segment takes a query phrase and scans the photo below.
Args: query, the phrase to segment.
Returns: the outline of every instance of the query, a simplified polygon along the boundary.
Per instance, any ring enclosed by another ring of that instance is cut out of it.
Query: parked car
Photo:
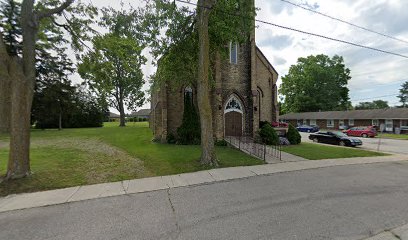
[[[342,132],[346,134],[349,136],[366,137],[364,138],[370,137],[374,137],[377,135],[377,131],[375,127],[373,126],[369,126],[367,127],[353,127],[347,130],[346,130]]]
[[[290,125],[288,123],[280,122],[272,122],[271,125],[273,127],[281,127],[286,128]]]
[[[313,141],[313,142],[330,144],[344,146],[351,146],[353,147],[362,145],[362,141],[361,140],[356,138],[352,138],[341,132],[333,131],[334,132],[328,131],[326,132],[320,132],[314,133],[309,135],[309,139]]]
[[[319,127],[317,126],[301,125],[302,126],[298,126],[297,129],[300,132],[317,132],[319,131]]]

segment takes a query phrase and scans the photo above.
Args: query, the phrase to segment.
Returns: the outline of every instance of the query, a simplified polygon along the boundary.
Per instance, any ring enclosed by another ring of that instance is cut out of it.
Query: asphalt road
[[[269,175],[218,183],[138,194],[120,196],[31,209],[0,213],[0,239],[31,239],[168,239],[269,239],[282,240],[361,239],[386,229],[390,229],[408,223],[408,162],[333,167]]]
[[[377,138],[358,138],[363,141],[363,145],[358,147],[360,148],[377,151],[377,150],[385,152],[401,154],[408,154],[408,140],[400,140],[390,139],[380,138],[382,139],[375,137]],[[302,132],[301,131],[302,141],[307,142],[313,142],[307,137],[311,134]]]

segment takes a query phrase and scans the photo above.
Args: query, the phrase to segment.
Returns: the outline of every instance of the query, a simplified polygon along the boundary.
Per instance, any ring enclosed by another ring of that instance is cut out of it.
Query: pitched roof
[[[120,115],[110,112],[109,115],[110,118],[119,118],[120,116]]]
[[[136,112],[132,112],[131,116],[149,116],[151,111],[150,109],[140,109],[140,110]]]
[[[295,113],[291,113],[285,114],[280,116],[280,119],[288,120],[295,119],[408,119],[408,108],[388,108],[386,109],[359,110],[341,111],[314,112]]]
[[[256,50],[257,54],[258,54],[267,62],[264,64],[269,65],[267,66],[271,69],[270,70],[274,71],[277,76],[278,74],[278,73],[271,63],[270,62],[263,53],[258,46],[256,46]]]

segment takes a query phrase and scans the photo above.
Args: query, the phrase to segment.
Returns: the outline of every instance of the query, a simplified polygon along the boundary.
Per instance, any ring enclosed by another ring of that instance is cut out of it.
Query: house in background
[[[114,114],[116,113],[109,112],[109,122],[115,122],[120,121],[120,115],[118,114]]]
[[[290,123],[294,126],[301,125],[316,125],[323,129],[340,129],[344,126],[352,127],[353,126],[375,126],[379,127],[380,131],[399,133],[399,129],[403,133],[408,134],[408,108],[389,108],[385,109],[361,110],[339,111],[317,112],[290,113],[280,116],[280,120]]]
[[[150,114],[151,110],[149,109],[140,109],[140,110],[136,112],[132,112],[130,115],[130,117],[141,119],[145,121],[148,121],[150,117]]]
[[[278,74],[272,65],[261,51],[255,44],[255,30],[253,30],[246,43],[238,44],[231,42],[225,46],[229,51],[229,58],[225,59],[218,58],[213,59],[214,63],[213,74],[215,82],[210,94],[213,117],[214,137],[219,140],[227,136],[254,136],[259,128],[259,121],[265,121],[272,122],[277,120],[278,116],[277,97],[277,89],[276,82],[278,78]],[[151,114],[150,125],[156,139],[165,142],[168,134],[172,134],[177,135],[177,128],[181,125],[183,117],[184,107],[187,98],[191,98],[194,105],[197,107],[197,89],[193,86],[188,85],[175,88],[170,84],[163,83],[152,91],[151,102]],[[168,81],[174,81],[174,79],[168,79]]]

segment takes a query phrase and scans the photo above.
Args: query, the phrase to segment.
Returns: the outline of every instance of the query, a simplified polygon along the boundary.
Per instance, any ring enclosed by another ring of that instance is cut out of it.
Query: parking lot
[[[391,139],[379,138],[375,137],[377,138],[358,138],[363,141],[363,145],[358,148],[361,148],[371,150],[378,150],[384,152],[402,154],[408,154],[408,141],[406,140],[399,140]],[[309,142],[314,143],[307,137],[311,134],[309,133],[300,132],[302,139],[303,142]]]

